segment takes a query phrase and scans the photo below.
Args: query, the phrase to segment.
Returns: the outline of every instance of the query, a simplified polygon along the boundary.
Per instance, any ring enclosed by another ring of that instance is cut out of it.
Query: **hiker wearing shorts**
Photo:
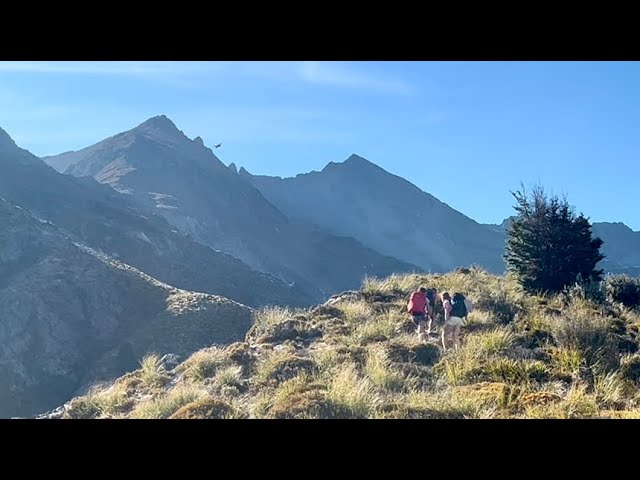
[[[428,338],[427,316],[429,312],[429,303],[426,294],[427,289],[421,286],[418,290],[412,293],[407,306],[407,311],[412,315],[414,324],[416,325],[417,329],[418,339],[426,343]]]
[[[443,348],[446,352],[449,338],[451,339],[451,344],[456,351],[459,349],[460,342],[459,340],[461,328],[468,313],[473,307],[471,303],[460,293],[455,293],[452,299],[448,292],[443,292],[442,296],[443,300],[443,306],[445,317],[445,322],[442,334],[442,342]]]

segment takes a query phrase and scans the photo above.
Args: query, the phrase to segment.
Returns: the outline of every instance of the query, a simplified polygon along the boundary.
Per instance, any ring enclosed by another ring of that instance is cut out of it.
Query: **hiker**
[[[429,302],[426,295],[427,289],[421,286],[418,290],[412,293],[406,309],[413,317],[413,321],[417,328],[418,338],[426,343],[428,339],[427,326],[427,315],[429,311]]]
[[[429,309],[428,313],[428,317],[427,336],[431,335],[432,327],[435,333],[437,322],[438,307],[440,306],[438,300],[438,294],[436,288],[428,288],[426,294],[428,301],[428,305]]]
[[[444,312],[442,309],[442,298],[439,293],[437,288],[434,287],[427,290],[427,298],[429,301],[430,312],[429,321],[429,334],[431,334],[431,331],[437,335],[438,331],[438,326],[443,323]]]
[[[448,292],[443,292],[442,296],[445,322],[442,334],[442,344],[445,351],[447,350],[447,341],[450,336],[451,342],[455,350],[458,350],[460,342],[459,339],[461,327],[468,314],[473,308],[473,304],[460,293],[454,293],[453,299]]]

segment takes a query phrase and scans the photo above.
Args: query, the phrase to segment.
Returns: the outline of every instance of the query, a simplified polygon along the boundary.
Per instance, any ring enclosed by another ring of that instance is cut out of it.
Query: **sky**
[[[207,146],[223,143],[214,153],[226,164],[234,163],[254,174],[287,177],[323,168],[329,162],[341,162],[354,153],[405,179],[480,223],[498,223],[514,213],[511,191],[540,184],[551,193],[566,196],[569,202],[593,221],[623,222],[635,230],[640,230],[638,182],[640,170],[640,62],[630,62],[220,62],[0,62],[0,125],[20,146],[41,157],[80,149],[131,128],[153,116],[165,114],[190,138],[201,136]]]

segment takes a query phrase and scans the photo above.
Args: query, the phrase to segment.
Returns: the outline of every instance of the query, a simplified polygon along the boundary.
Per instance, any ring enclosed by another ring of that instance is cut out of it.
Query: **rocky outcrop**
[[[25,416],[54,407],[67,400],[82,387],[98,380],[109,379],[136,368],[140,359],[150,351],[183,355],[215,342],[228,343],[242,338],[251,325],[252,315],[250,308],[219,296],[182,290],[162,282],[130,266],[75,241],[49,222],[37,218],[21,207],[0,197],[0,308],[0,403],[0,417]]]

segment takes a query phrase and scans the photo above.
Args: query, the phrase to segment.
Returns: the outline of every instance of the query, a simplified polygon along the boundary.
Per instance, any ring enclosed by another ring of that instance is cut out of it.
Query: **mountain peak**
[[[236,163],[231,163],[228,167],[231,171],[237,174],[238,174],[238,170],[235,164]]]
[[[322,171],[324,172],[328,170],[341,169],[355,170],[365,168],[369,168],[374,167],[379,168],[378,166],[362,157],[356,154],[351,154],[345,161],[341,162],[329,162],[326,166]]]
[[[10,137],[8,133],[1,128],[0,129],[0,152],[5,152],[18,149],[18,148],[14,140]]]
[[[150,118],[133,129],[134,131],[159,134],[166,136],[184,135],[182,131],[179,130],[172,120],[171,120],[165,115],[159,115]]]
[[[373,165],[373,163],[360,156],[356,154],[351,154],[343,163],[346,165]]]

